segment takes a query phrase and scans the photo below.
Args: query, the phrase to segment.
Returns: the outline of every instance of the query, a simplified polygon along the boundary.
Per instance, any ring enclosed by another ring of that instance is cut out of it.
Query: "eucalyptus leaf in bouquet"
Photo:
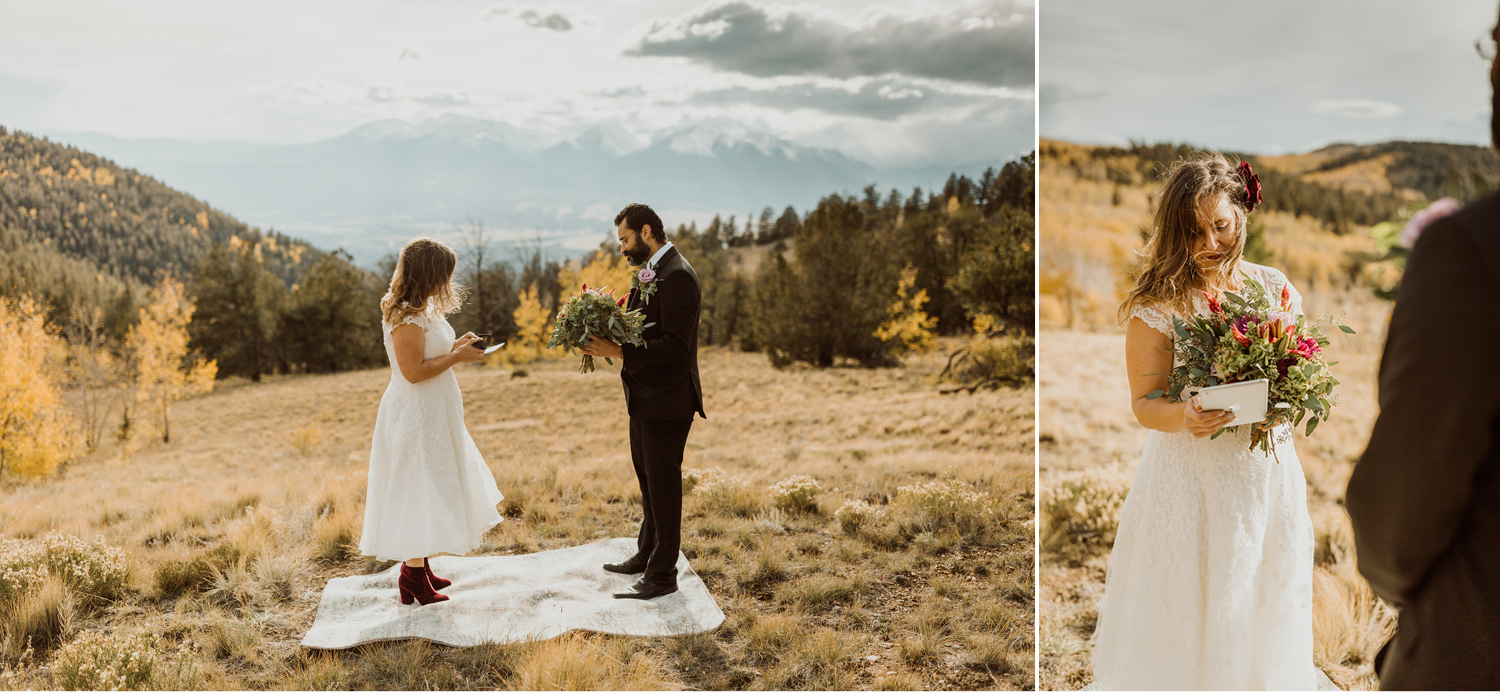
[[[553,332],[546,346],[550,348],[564,347],[570,353],[587,345],[592,334],[619,344],[629,344],[645,348],[646,344],[642,336],[644,330],[656,323],[645,323],[645,315],[639,310],[625,310],[626,297],[615,298],[612,288],[591,288],[585,283],[578,294],[569,299],[558,311]],[[593,356],[584,354],[579,372],[586,373],[595,370]],[[606,358],[607,362],[612,365],[612,359]]]

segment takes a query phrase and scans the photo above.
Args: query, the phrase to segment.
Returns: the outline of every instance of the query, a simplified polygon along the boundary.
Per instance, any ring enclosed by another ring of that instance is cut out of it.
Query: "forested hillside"
[[[1334,145],[1304,154],[1284,156],[1261,156],[1225,151],[1231,158],[1252,162],[1265,190],[1265,209],[1315,218],[1328,224],[1329,231],[1342,235],[1355,226],[1370,226],[1390,219],[1402,205],[1414,200],[1433,200],[1446,196],[1468,200],[1489,192],[1500,180],[1500,159],[1492,149],[1477,146],[1421,142],[1392,142],[1370,145]],[[1087,147],[1055,142],[1043,142],[1045,161],[1073,170],[1078,178],[1122,185],[1154,186],[1171,164],[1197,149],[1187,144],[1133,144],[1128,147]]]
[[[52,320],[65,323],[97,307],[105,311],[113,322],[129,321],[145,290],[162,273],[188,275],[213,246],[246,243],[269,272],[288,285],[296,282],[322,254],[304,243],[274,232],[262,232],[144,174],[81,150],[0,127],[0,296],[29,292],[47,303]]]

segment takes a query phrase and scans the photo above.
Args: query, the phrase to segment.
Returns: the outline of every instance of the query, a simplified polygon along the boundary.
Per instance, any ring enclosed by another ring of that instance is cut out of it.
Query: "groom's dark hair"
[[[639,232],[645,225],[649,225],[651,229],[650,236],[659,242],[665,242],[666,238],[665,232],[660,218],[652,208],[646,205],[632,202],[617,214],[614,222],[617,227],[623,219],[630,230]]]

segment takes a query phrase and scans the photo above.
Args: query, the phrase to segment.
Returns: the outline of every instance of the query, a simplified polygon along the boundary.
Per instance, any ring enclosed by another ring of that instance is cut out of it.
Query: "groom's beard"
[[[628,252],[624,253],[628,264],[631,266],[640,266],[646,263],[650,256],[650,249],[642,245],[643,246],[639,246]]]

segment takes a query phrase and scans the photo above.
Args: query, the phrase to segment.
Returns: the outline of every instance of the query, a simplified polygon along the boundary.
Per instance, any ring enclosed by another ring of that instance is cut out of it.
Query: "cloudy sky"
[[[1257,0],[1253,2],[1204,2],[1197,0],[1122,2],[1115,0],[1042,0],[1040,12],[1040,135],[1088,143],[1126,143],[1129,139],[1196,143],[1257,153],[1298,152],[1337,142],[1364,142],[1404,139],[1489,144],[1489,65],[1476,54],[1473,42],[1489,33],[1497,18],[1497,0]]]
[[[447,114],[488,118],[560,138],[599,124],[618,125],[621,137],[638,138],[687,122],[712,122],[764,131],[803,145],[832,147],[879,167],[949,165],[1013,156],[1031,150],[1034,131],[1034,0],[907,1],[877,4],[840,0],[792,4],[663,0],[566,2],[396,0],[224,3],[0,0],[0,124],[25,130],[103,133],[119,137],[299,143],[339,135],[363,123],[390,118],[418,121]]]

